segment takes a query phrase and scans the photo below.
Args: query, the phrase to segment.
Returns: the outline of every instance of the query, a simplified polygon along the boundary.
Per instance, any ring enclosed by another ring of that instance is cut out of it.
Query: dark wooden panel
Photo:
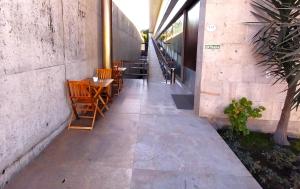
[[[184,63],[185,67],[189,68],[195,71],[196,71],[196,66],[197,48],[198,30],[199,20],[200,2],[199,2],[192,7],[192,8],[187,11],[186,26],[185,34],[184,57]]]

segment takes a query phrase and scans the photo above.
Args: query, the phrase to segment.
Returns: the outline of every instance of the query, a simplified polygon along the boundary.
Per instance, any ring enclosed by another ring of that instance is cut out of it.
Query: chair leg
[[[98,108],[99,109],[98,105],[98,101],[97,99],[97,104],[95,104],[92,103],[88,105],[84,105],[84,106],[81,110],[84,112],[93,112],[93,116],[92,117],[88,116],[78,116],[78,118],[87,118],[92,119],[92,124],[87,126],[72,125],[72,123],[75,117],[77,120],[76,115],[77,114],[78,115],[76,108],[76,107],[73,109],[71,118],[69,122],[68,129],[68,130],[71,129],[88,130],[92,131],[91,130],[93,129],[96,118]],[[76,111],[76,114],[75,113]]]
[[[120,85],[119,81],[117,81],[116,85],[115,89],[116,87],[116,93],[114,95],[118,96],[120,93]]]
[[[112,88],[110,84],[109,88],[108,86],[106,90],[107,95],[106,99],[107,97],[106,101],[108,104],[108,102],[112,103],[112,95],[111,97],[112,93]]]
[[[72,111],[72,114],[69,122],[68,129],[69,130],[71,126],[73,119],[74,115],[75,117],[74,111]]]
[[[109,109],[106,102],[105,102],[101,96],[99,96],[99,99],[100,101],[106,109],[106,110],[110,110]]]
[[[119,81],[118,86],[117,93],[119,96],[122,86]]]
[[[122,76],[120,80],[122,81],[120,81],[121,85],[120,83],[120,89],[122,89],[124,83],[123,78]]]
[[[92,105],[94,106],[94,112],[93,119],[91,127],[90,131],[91,130],[92,130],[94,126],[95,121],[97,113],[98,102],[97,100],[96,104]]]
[[[103,117],[104,117],[104,115],[100,108],[97,106],[97,110],[99,114]]]
[[[122,80],[120,77],[117,81],[117,95],[119,95],[122,88]]]
[[[72,101],[72,109],[74,116],[75,114],[76,119],[80,118],[79,117],[78,114],[76,110],[76,106],[75,103],[74,105]]]
[[[99,107],[99,98],[96,103],[97,104],[96,109],[99,114],[103,117],[104,117],[104,115],[102,111],[104,109],[101,110]]]

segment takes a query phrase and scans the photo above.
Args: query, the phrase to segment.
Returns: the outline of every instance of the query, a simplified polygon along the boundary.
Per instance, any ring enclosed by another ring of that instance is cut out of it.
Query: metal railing
[[[149,65],[147,59],[147,57],[142,57],[137,61],[123,61],[123,66],[127,68],[125,73],[124,74],[124,78],[135,79],[148,79],[149,71]]]
[[[159,46],[156,41],[152,38],[152,43],[153,41],[155,51],[158,58],[159,63],[164,77],[166,81],[167,84],[169,79],[171,84],[175,84],[175,65],[173,61],[167,56],[163,49],[161,51],[159,47]]]

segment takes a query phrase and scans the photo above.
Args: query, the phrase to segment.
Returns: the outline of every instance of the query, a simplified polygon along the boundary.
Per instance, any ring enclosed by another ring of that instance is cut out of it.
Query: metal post
[[[101,0],[101,9],[102,14],[101,18],[102,24],[102,62],[103,68],[111,69],[112,55],[112,0]]]
[[[171,84],[175,84],[175,68],[171,68]]]

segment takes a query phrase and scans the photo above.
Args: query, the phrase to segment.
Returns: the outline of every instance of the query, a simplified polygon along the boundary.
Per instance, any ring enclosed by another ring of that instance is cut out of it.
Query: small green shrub
[[[239,100],[232,100],[232,102],[229,106],[225,108],[224,113],[224,114],[228,115],[231,125],[231,129],[235,132],[239,134],[243,134],[244,136],[249,134],[249,130],[247,127],[247,122],[249,118],[260,118],[262,115],[262,110],[263,112],[266,108],[262,106],[256,107],[257,108],[252,107],[252,101],[248,100],[248,99],[244,97]]]
[[[296,153],[300,155],[300,140],[294,140],[296,141],[292,141],[291,144],[291,149]]]

